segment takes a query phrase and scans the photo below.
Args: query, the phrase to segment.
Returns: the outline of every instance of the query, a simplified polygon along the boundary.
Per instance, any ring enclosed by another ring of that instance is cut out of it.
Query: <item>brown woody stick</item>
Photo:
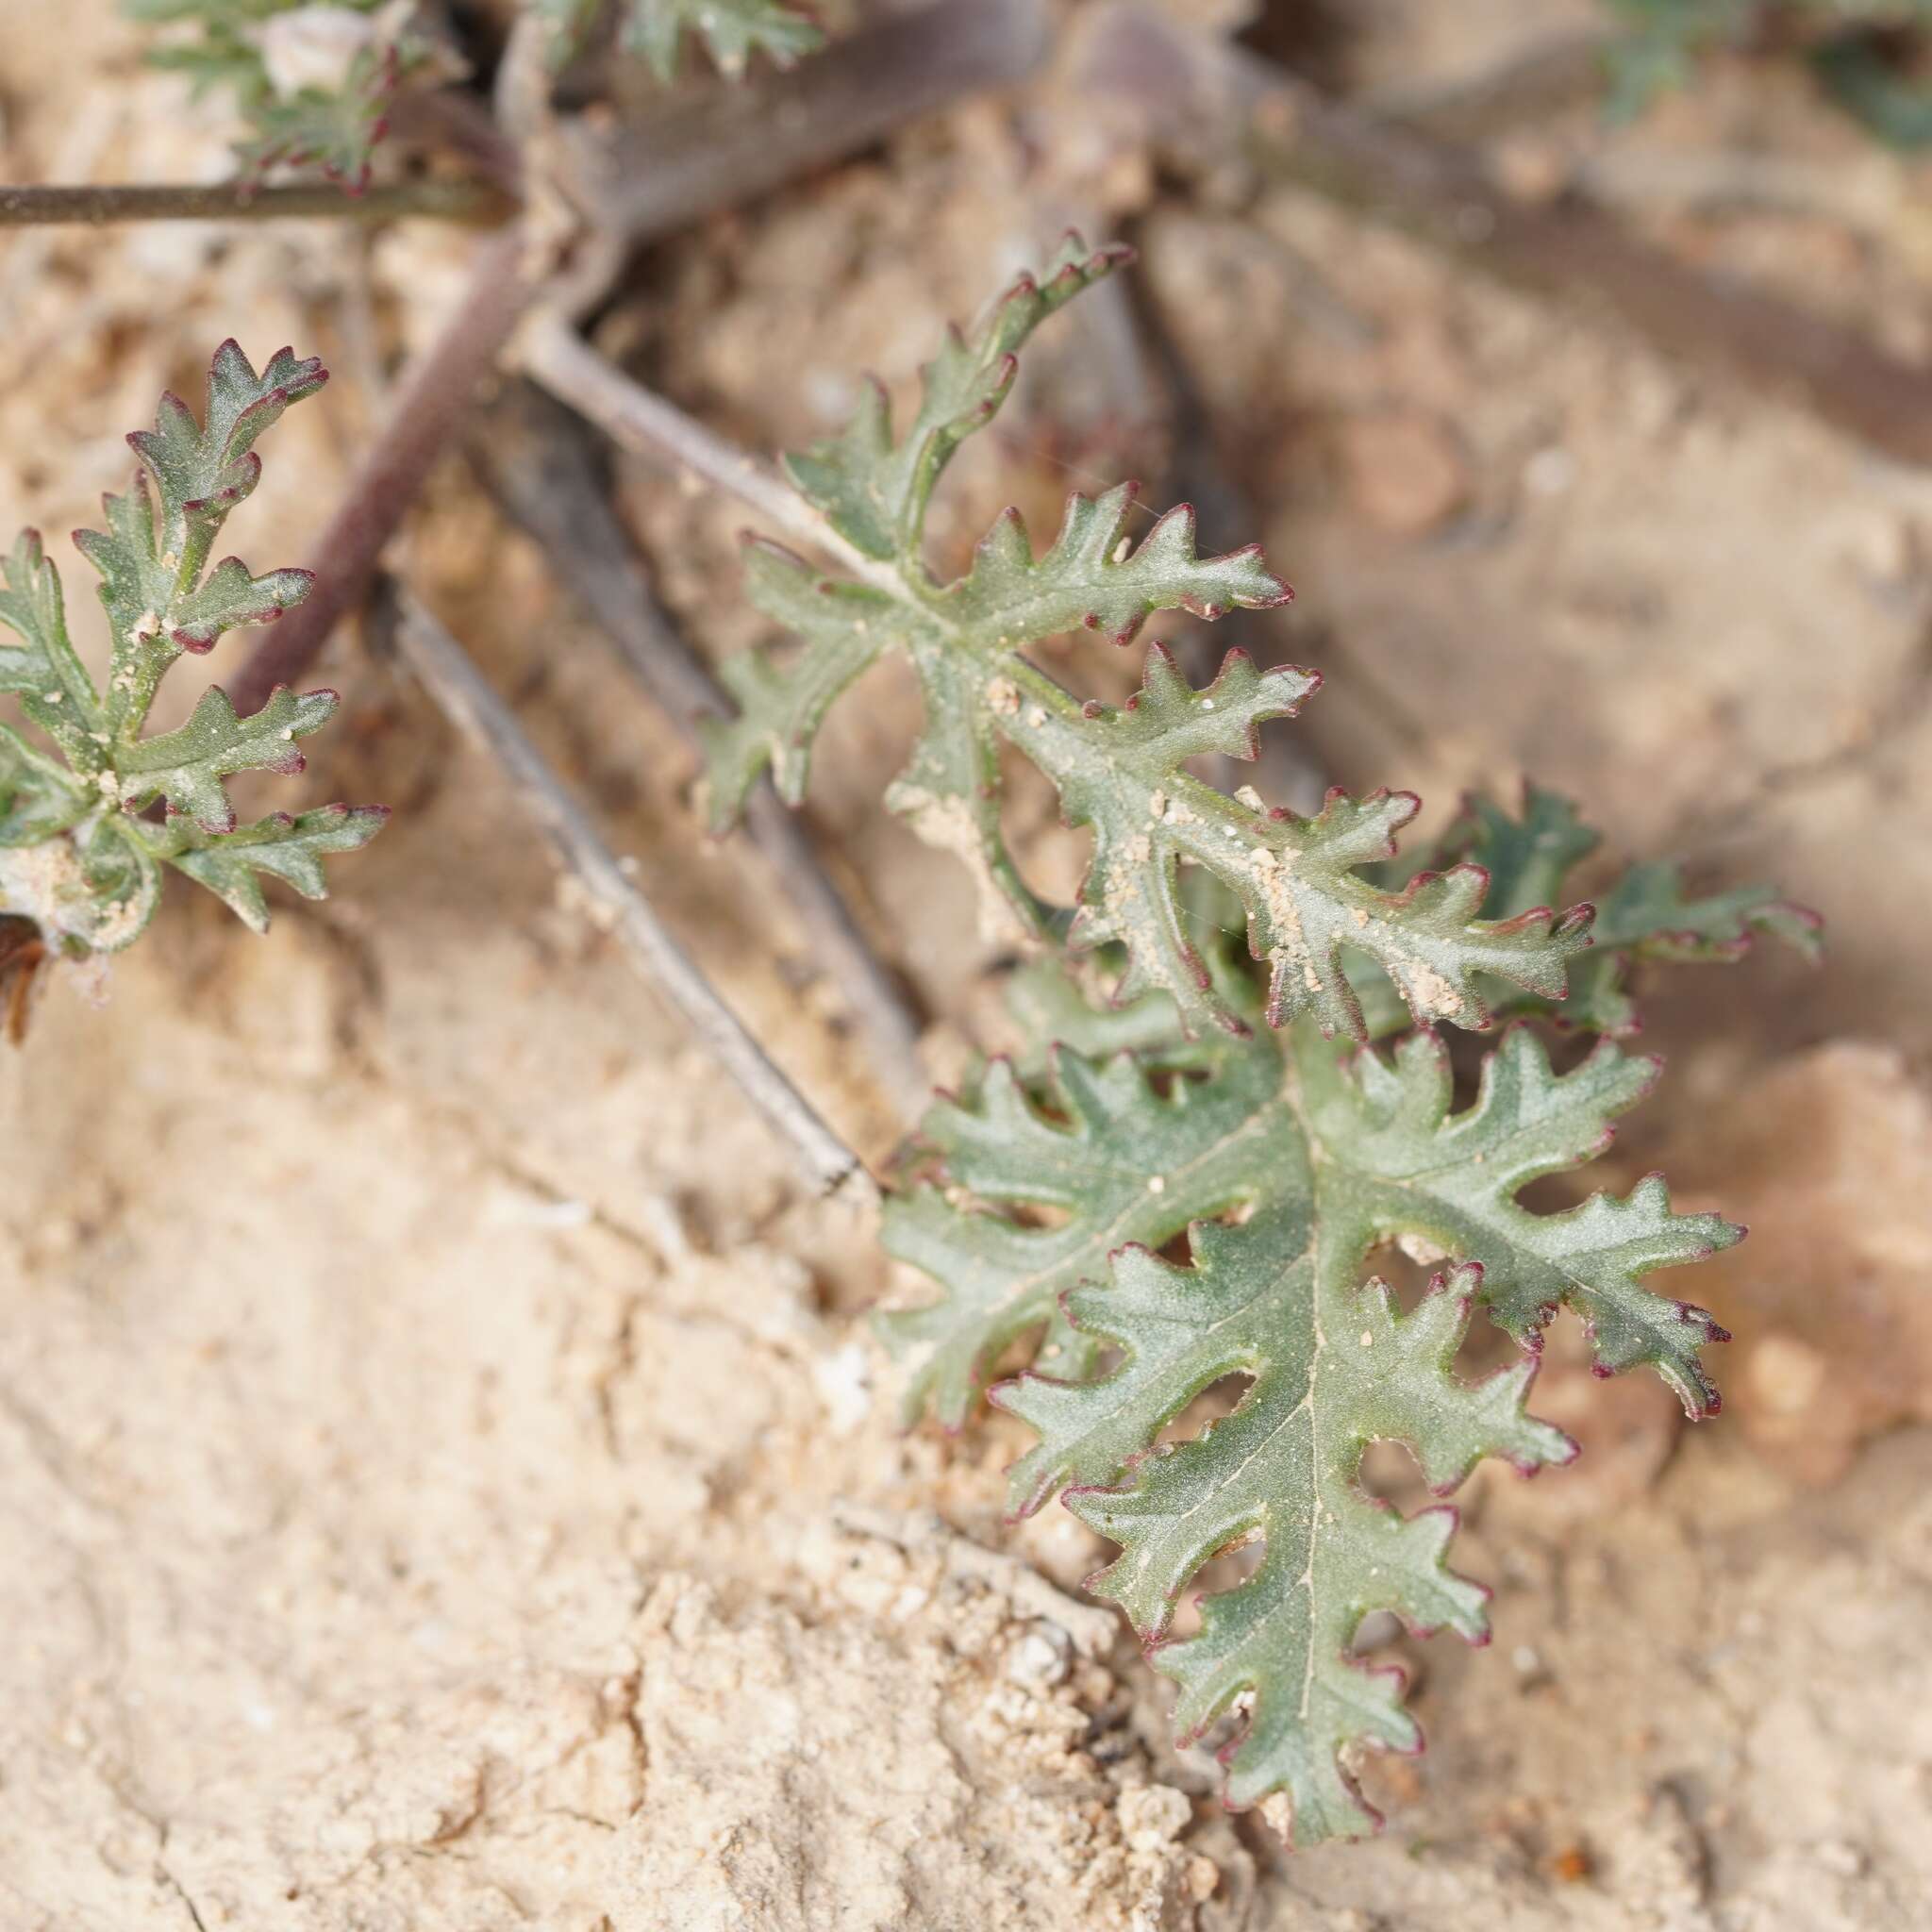
[[[659,605],[637,551],[613,509],[591,433],[573,412],[519,384],[484,419],[471,443],[474,456],[503,509],[544,549],[558,580],[581,598],[629,670],[687,738],[699,715],[729,716],[733,703]],[[898,983],[872,950],[816,853],[803,821],[777,798],[767,778],[755,789],[746,806],[746,826],[870,1043],[882,1078],[900,1106],[912,1113],[924,1106],[930,1088],[918,1058],[920,1022]]]
[[[524,256],[528,243],[521,223],[486,241],[477,252],[472,279],[453,322],[405,375],[387,423],[316,546],[315,586],[306,601],[268,631],[234,679],[230,693],[241,715],[253,715],[276,685],[293,684],[308,667],[340,619],[365,601],[383,547],[397,527],[429,472],[471,409],[473,391],[491,368],[539,287],[525,274]]]
[[[596,225],[637,245],[674,232],[706,215],[741,205],[877,141],[897,127],[968,95],[1014,84],[1040,64],[1051,38],[1045,0],[940,0],[852,34],[788,71],[767,71],[749,83],[718,86],[690,97],[666,99],[608,138],[581,121],[560,127],[586,211]]]
[[[658,988],[690,1024],[693,1036],[789,1145],[803,1174],[820,1194],[875,1200],[876,1188],[863,1163],[766,1054],[682,949],[565,786],[452,634],[407,592],[401,599],[399,633],[407,659],[441,708],[465,735],[486,749],[510,780],[522,803],[597,905],[633,966]]]
[[[332,183],[253,186],[234,181],[208,184],[79,184],[0,186],[0,227],[41,225],[104,225],[161,220],[267,220],[308,218],[373,222],[414,215],[475,224],[500,221],[513,211],[513,202],[499,188],[482,181],[425,179],[375,187],[353,197]]]

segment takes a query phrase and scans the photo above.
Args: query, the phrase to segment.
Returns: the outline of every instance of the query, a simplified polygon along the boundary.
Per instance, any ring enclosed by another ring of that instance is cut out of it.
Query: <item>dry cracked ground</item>
[[[1923,965],[1932,840],[1931,487],[1790,412],[1465,275],[1294,191],[1159,196],[1144,155],[1033,100],[972,108],[660,253],[619,319],[638,366],[730,431],[766,448],[824,427],[867,364],[903,385],[934,335],[1076,204],[1140,239],[1141,289],[1194,367],[1233,469],[1269,541],[1302,602],[1245,640],[1328,675],[1302,731],[1331,775],[1416,785],[1439,812],[1474,777],[1534,774],[1582,798],[1623,853],[1670,852],[1713,882],[1774,875],[1832,921],[1823,971],[1770,957],[1662,990],[1648,1032],[1674,1070],[1616,1153],[1757,1227],[1697,1288],[1734,1330],[1723,1421],[1689,1435],[1653,1386],[1593,1383],[1559,1337],[1539,1405],[1586,1444],[1574,1471],[1473,1485],[1460,1566],[1496,1585],[1494,1646],[1406,1645],[1431,1752],[1363,1767],[1385,1837],[1298,1857],[1219,1808],[1210,1762],[1166,1747],[1163,1686],[1076,1590],[1099,1550],[1064,1511],[1013,1531],[999,1518],[1011,1426],[903,1436],[862,1314],[895,1284],[857,1212],[804,1199],[764,1131],[558,883],[503,785],[395,673],[338,641],[346,723],[314,747],[313,796],[388,797],[398,817],[322,907],[286,905],[262,942],[183,894],[105,987],[57,986],[0,1073],[0,1924],[7,1931],[572,1932],[1366,1932],[1445,1928],[1812,1932],[1932,1925],[1932,1228]],[[295,558],[381,408],[380,371],[452,298],[465,244],[439,233],[183,229],[13,237],[0,247],[0,527],[75,525],[126,467],[120,437],[223,336],[324,349],[339,381],[277,432],[235,545],[260,567]],[[718,985],[853,1139],[882,1154],[895,1126],[841,1009],[748,853],[695,837],[689,759],[458,462],[439,475],[407,562],[598,813]],[[940,1074],[999,1025],[965,888],[874,808],[910,720],[891,686],[829,736],[813,815],[881,946],[945,1019],[927,1043]],[[221,155],[109,18],[26,0],[27,31],[0,39],[9,178],[211,172]],[[1020,411],[972,464],[945,542],[1007,496],[1043,518],[1072,483],[1161,463],[1168,427],[1077,309],[1043,342]],[[1898,237],[1813,210],[1659,222],[1672,242],[1810,285],[1911,355],[1927,267]],[[731,511],[625,470],[623,507],[694,635],[721,651],[757,635],[732,588]],[[1617,142],[1667,157],[1768,123],[1811,165],[1873,167],[1872,156],[1774,75],[1729,71]],[[1491,58],[1525,11],[1485,5],[1449,45],[1424,8],[1379,8],[1359,79]],[[1077,848],[1023,798],[1027,863],[1064,878]],[[1112,691],[1128,666],[1067,653],[1061,675]],[[1926,176],[1885,161],[1912,207]]]

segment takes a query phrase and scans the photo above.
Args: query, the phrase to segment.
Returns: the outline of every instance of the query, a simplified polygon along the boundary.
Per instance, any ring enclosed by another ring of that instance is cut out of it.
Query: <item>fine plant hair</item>
[[[274,168],[325,178],[357,194],[366,187],[395,101],[405,88],[461,71],[445,42],[407,0],[335,0],[324,7],[308,0],[122,0],[130,19],[185,32],[150,51],[151,63],[190,75],[197,96],[225,91],[250,129],[235,150],[244,178],[258,179]],[[755,53],[785,66],[819,48],[824,35],[803,13],[778,0],[520,0],[525,10],[544,25],[551,65],[560,67],[587,45],[599,25],[614,13],[619,46],[644,59],[666,84],[676,77],[685,45],[695,40],[728,76],[741,75]]]
[[[208,688],[179,728],[148,736],[144,729],[165,675],[183,654],[207,654],[228,629],[272,623],[309,593],[311,573],[293,568],[256,575],[235,556],[209,562],[224,524],[258,484],[262,463],[253,445],[287,408],[320,391],[327,376],[318,361],[279,349],[258,373],[232,339],[213,354],[202,420],[177,396],[163,394],[154,427],[128,436],[140,465],[129,491],[103,498],[105,529],[76,531],[74,543],[99,574],[111,641],[105,687],[96,687],[69,637],[61,579],[37,531],[22,531],[0,571],[0,691],[12,692],[54,755],[0,724],[0,975],[10,1030],[18,1037],[35,968],[47,959],[85,960],[125,950],[149,924],[170,868],[213,891],[257,932],[269,923],[259,874],[275,874],[309,898],[325,896],[323,858],[363,846],[386,822],[388,808],[332,806],[239,824],[225,780],[254,769],[293,774],[306,767],[298,742],[324,726],[339,704],[335,691],[275,690],[262,708],[243,719],[219,686]]]
[[[1058,538],[1041,554],[1008,509],[955,582],[933,577],[923,540],[929,501],[951,455],[1001,409],[1029,334],[1128,256],[1071,238],[1041,275],[1019,276],[970,332],[952,331],[930,364],[909,425],[873,387],[844,434],[786,460],[790,484],[815,514],[830,573],[770,540],[746,540],[750,599],[798,641],[784,660],[753,650],[723,667],[739,713],[708,728],[713,826],[727,827],[762,770],[796,804],[827,710],[881,657],[908,658],[924,699],[924,727],[885,802],[973,875],[992,930],[1036,953],[1011,990],[1024,1050],[984,1065],[925,1116],[906,1182],[885,1204],[884,1244],[937,1290],[878,1323],[906,1369],[907,1416],[963,1427],[983,1395],[1032,1426],[1039,1440],[1011,1472],[1011,1508],[1025,1515],[1056,1497],[1120,1550],[1091,1586],[1124,1609],[1158,1668],[1175,1681],[1184,1737],[1229,1720],[1228,1800],[1285,1807],[1301,1845],[1372,1827],[1347,1766],[1360,1748],[1420,1749],[1400,1671],[1363,1664],[1351,1646],[1371,1611],[1486,1641],[1488,1591],[1447,1567],[1453,1507],[1405,1516],[1358,1481],[1369,1441],[1400,1441],[1441,1496],[1489,1456],[1527,1471],[1570,1460],[1576,1445],[1526,1410],[1545,1327],[1561,1307],[1580,1315],[1601,1374],[1651,1366],[1698,1418],[1720,1406],[1700,1352],[1724,1335],[1701,1308],[1650,1290],[1645,1277],[1731,1245],[1742,1231],[1713,1214],[1674,1213],[1659,1175],[1553,1213],[1519,1202],[1528,1182],[1589,1163],[1659,1072],[1618,1042],[1635,1027],[1630,974],[1644,960],[1733,960],[1762,932],[1811,949],[1817,920],[1762,888],[1690,896],[1674,865],[1635,866],[1592,905],[1563,906],[1567,877],[1598,842],[1564,799],[1532,788],[1515,811],[1479,796],[1421,859],[1397,856],[1395,837],[1419,808],[1412,793],[1332,791],[1312,818],[1208,787],[1189,767],[1208,753],[1253,758],[1260,724],[1293,714],[1320,679],[1233,652],[1198,690],[1159,642],[1147,646],[1140,689],[1120,707],[1072,696],[1029,654],[1063,632],[1126,644],[1155,612],[1270,608],[1290,595],[1255,548],[1203,558],[1185,506],[1132,536],[1133,485],[1070,498]],[[1094,845],[1076,906],[1049,905],[1023,878],[1001,830],[1001,748],[1033,764]],[[1178,1596],[1211,1559],[1254,1543],[1247,1580],[1206,1597],[1196,1634],[1172,1635]],[[1471,1384],[1452,1365],[1478,1312],[1517,1343],[1514,1366]],[[1369,1263],[1390,1242],[1441,1271],[1408,1312]],[[1247,1385],[1233,1411],[1177,1444],[1162,1436],[1196,1397],[1231,1375]],[[1445,1028],[1491,1033],[1473,1103],[1456,1107]],[[1540,1027],[1593,1037],[1589,1053],[1559,1070]]]

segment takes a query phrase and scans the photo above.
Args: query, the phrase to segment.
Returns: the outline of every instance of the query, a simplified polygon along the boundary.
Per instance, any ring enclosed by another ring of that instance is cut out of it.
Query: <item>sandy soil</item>
[[[1080,206],[1138,232],[1143,290],[1195,366],[1221,441],[1302,602],[1241,641],[1322,666],[1329,687],[1300,728],[1340,779],[1415,784],[1440,812],[1476,774],[1532,773],[1582,797],[1624,850],[1680,854],[1714,883],[1773,874],[1832,919],[1831,961],[1816,974],[1772,956],[1663,991],[1649,1028],[1674,1073],[1617,1151],[1758,1226],[1703,1291],[1737,1332],[1724,1419],[1690,1436],[1651,1384],[1596,1385],[1559,1335],[1538,1407],[1585,1441],[1574,1472],[1473,1485],[1460,1566],[1497,1586],[1493,1647],[1406,1646],[1431,1753],[1365,1767],[1385,1838],[1289,1859],[1257,1824],[1221,1813],[1210,1762],[1165,1744],[1165,1689],[1076,1589],[1099,1548],[1058,1509],[1015,1532],[999,1520],[1013,1425],[901,1436],[861,1314],[895,1284],[861,1215],[804,1199],[761,1127],[567,898],[501,786],[391,672],[337,642],[346,723],[313,749],[312,796],[388,797],[399,817],[321,908],[288,903],[262,942],[181,892],[97,1007],[60,986],[0,1073],[0,1928],[625,1932],[1374,1932],[1400,1927],[1773,1932],[1932,1926],[1932,1391],[1923,943],[1932,860],[1926,557],[1932,488],[1790,413],[1483,285],[1299,193],[1210,206],[1156,197],[1148,166],[1045,101],[972,109],[659,253],[622,324],[640,366],[731,431],[768,447],[837,419],[861,365],[904,384],[937,329]],[[443,235],[179,229],[0,243],[0,526],[69,527],[126,469],[121,436],[224,335],[324,348],[339,381],[277,430],[234,545],[260,567],[294,558],[379,407],[381,365],[449,300],[463,244]],[[882,1155],[896,1123],[753,855],[694,839],[689,759],[458,464],[448,467],[411,536],[409,568],[587,796],[716,982],[850,1137]],[[936,1073],[998,1024],[965,886],[874,809],[909,721],[891,684],[827,734],[812,816],[876,936],[933,1010]],[[0,39],[9,177],[217,172],[222,143],[184,124],[106,12],[29,0],[27,31]],[[942,542],[962,542],[1004,499],[1045,522],[1067,488],[1159,461],[1173,428],[1099,311],[1074,311],[1033,360],[1023,403],[968,465]],[[692,632],[718,650],[759,634],[730,589],[732,512],[626,470],[623,502]],[[1724,74],[1722,113],[1679,105],[1617,147],[1726,137],[1743,99],[1807,155],[1872,157],[1774,75]],[[1832,299],[1873,326],[1926,291],[1913,252],[1816,215],[1783,222],[1790,244],[1850,264]],[[1420,6],[1375,8],[1363,84],[1462,62]],[[1027,865],[1064,879],[1079,846],[1023,798]],[[1717,259],[1772,253],[1748,218],[1698,230]],[[1132,667],[1068,651],[1061,675],[1110,691]],[[1521,9],[1487,7],[1484,37],[1524,32]],[[97,622],[76,558],[69,604]]]

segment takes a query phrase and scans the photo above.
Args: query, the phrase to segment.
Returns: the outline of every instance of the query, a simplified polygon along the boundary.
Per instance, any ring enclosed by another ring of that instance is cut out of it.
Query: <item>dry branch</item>
[[[500,505],[544,550],[558,580],[580,597],[630,672],[689,740],[700,715],[729,716],[733,703],[657,601],[648,574],[609,502],[607,480],[579,419],[522,385],[491,410],[472,441],[473,453]],[[802,821],[778,800],[767,780],[747,804],[747,825],[807,933],[814,953],[832,976],[871,1043],[879,1073],[897,1102],[913,1111],[924,1104],[930,1087],[917,1056],[921,1023],[898,983],[867,943],[849,908],[820,861]]]
[[[231,694],[242,716],[251,715],[277,684],[292,684],[315,658],[336,624],[368,595],[382,549],[393,534],[431,469],[470,411],[473,391],[492,366],[537,289],[525,271],[525,236],[520,223],[489,239],[477,252],[472,278],[452,323],[412,367],[400,386],[386,423],[316,547],[314,591],[295,612],[268,631],[235,678]]]
[[[104,225],[117,223],[165,220],[267,220],[308,218],[374,222],[413,216],[485,224],[506,219],[514,204],[499,188],[482,181],[425,179],[377,187],[352,197],[332,182],[253,186],[238,180],[208,184],[80,184],[0,186],[0,227],[49,225]]]
[[[873,1199],[875,1187],[859,1158],[783,1074],[716,993],[664,924],[567,789],[454,637],[422,605],[404,593],[398,632],[408,662],[449,719],[501,766],[523,804],[598,908],[633,965],[664,994],[690,1024],[693,1036],[785,1141],[818,1193]]]
[[[1007,86],[1024,77],[1042,59],[1050,37],[1043,0],[943,0],[855,33],[790,71],[763,71],[746,84],[718,87],[672,102],[607,137],[581,121],[561,128],[585,211],[597,225],[636,244],[663,237],[708,214],[733,208],[868,145],[902,125],[970,94]]]

